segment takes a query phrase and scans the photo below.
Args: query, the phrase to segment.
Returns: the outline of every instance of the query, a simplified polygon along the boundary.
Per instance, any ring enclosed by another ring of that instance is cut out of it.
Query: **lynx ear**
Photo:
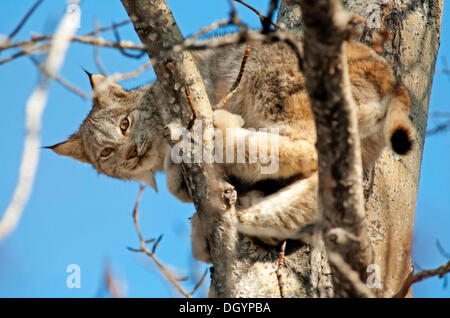
[[[82,143],[80,139],[76,137],[72,138],[72,137],[66,141],[59,143],[49,147],[44,147],[50,149],[51,149],[56,153],[60,155],[65,156],[71,157],[81,162],[89,162],[89,161],[84,150],[83,151]]]
[[[120,98],[124,98],[128,96],[128,92],[123,89],[120,85],[112,82],[108,82],[107,78],[100,74],[92,74],[84,70],[89,77],[91,85],[94,95],[94,106],[100,107],[104,107],[109,105],[115,101],[113,100]]]

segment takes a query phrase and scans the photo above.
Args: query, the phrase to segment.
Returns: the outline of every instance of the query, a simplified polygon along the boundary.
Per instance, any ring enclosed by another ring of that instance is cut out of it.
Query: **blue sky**
[[[115,277],[127,284],[127,297],[180,297],[179,293],[164,280],[150,259],[127,250],[126,246],[139,247],[131,215],[139,188],[136,183],[119,181],[96,173],[93,168],[70,159],[57,156],[50,151],[42,150],[33,193],[17,230],[5,240],[0,242],[0,297],[89,297],[102,296],[102,280],[105,263],[110,264]],[[414,262],[422,268],[433,268],[447,261],[436,248],[436,239],[450,252],[450,189],[450,133],[444,132],[426,139],[417,206],[413,253]],[[191,289],[196,275],[209,267],[193,260],[190,248],[188,219],[194,212],[193,205],[180,203],[167,192],[164,174],[157,175],[159,194],[146,187],[140,206],[141,226],[144,236],[153,237],[165,234],[156,255],[180,276],[190,278],[185,284],[187,291]],[[0,90],[2,98],[2,132],[0,136],[0,149],[4,149],[0,161],[2,169],[0,181],[0,216],[7,207],[16,183],[23,145],[24,129],[24,106],[38,79],[38,73],[30,60],[24,57],[0,66]],[[42,145],[51,145],[61,141],[76,130],[90,109],[91,103],[75,95],[56,83],[52,83],[49,99],[43,120]],[[227,0],[167,0],[185,36],[214,21],[226,17],[229,11]],[[82,20],[78,35],[92,31],[95,17],[102,27],[128,18],[119,0],[82,0]],[[81,44],[71,44],[61,75],[85,91],[89,91],[89,82],[81,68],[85,68],[93,73],[98,72],[94,62],[93,47]],[[15,39],[28,39],[32,32],[47,34],[53,31],[65,9],[65,1],[45,0]],[[0,34],[9,34],[35,0],[1,0],[0,5]],[[103,48],[100,52],[103,63],[109,73],[131,71],[146,61],[146,56],[139,60],[126,58],[114,50]],[[450,77],[436,72],[429,111],[448,111],[450,102]],[[417,297],[450,297],[450,286],[443,289],[443,281],[435,278],[415,285],[414,292]],[[446,20],[450,13],[445,7],[440,54],[437,66],[442,66],[442,57],[450,54],[450,30]],[[69,289],[66,285],[66,267],[71,264],[79,264],[81,271],[81,289]],[[127,88],[132,88],[156,79],[154,74],[150,69],[138,78],[120,83]],[[252,12],[238,6],[243,19],[252,27],[259,27],[259,20]],[[120,29],[121,38],[139,42],[132,26],[128,25]],[[251,4],[265,12],[269,1],[249,0]],[[196,297],[207,293],[208,279]],[[114,40],[113,33],[107,32],[103,37]],[[9,52],[1,52],[0,59],[5,58]]]

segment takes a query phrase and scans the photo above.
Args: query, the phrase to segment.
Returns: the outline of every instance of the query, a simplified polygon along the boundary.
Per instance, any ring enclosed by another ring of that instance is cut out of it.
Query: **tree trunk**
[[[375,253],[375,262],[380,268],[382,289],[375,292],[380,296],[389,297],[397,292],[411,270],[410,256],[415,207],[429,100],[436,56],[438,50],[443,1],[401,1],[393,0],[387,5],[380,5],[386,26],[391,29],[392,41],[387,42],[382,54],[388,59],[410,92],[412,119],[418,131],[416,146],[411,154],[402,159],[385,150],[377,163],[371,176],[365,177],[366,221],[369,237]],[[260,244],[250,238],[239,235],[229,223],[227,211],[233,203],[229,195],[231,188],[222,181],[212,166],[204,165],[191,165],[183,170],[190,186],[201,191],[196,191],[194,201],[199,214],[211,230],[210,244],[214,266],[212,272],[210,295],[220,297],[280,297],[280,290],[276,272],[278,266],[279,248],[271,248]],[[312,245],[291,241],[287,242],[285,264],[281,269],[285,297],[329,297],[333,295],[332,281],[323,241],[316,235]],[[152,48],[158,47],[157,51],[149,52],[150,58],[158,55],[168,45],[177,44],[182,40],[181,33],[173,31],[176,26],[173,20],[166,20],[168,9],[154,10],[155,2],[165,5],[165,1],[122,0],[142,42]],[[187,104],[178,91],[174,90],[175,83],[188,83],[195,96],[206,96],[195,73],[195,81],[188,82],[184,61],[189,64],[190,55],[172,55],[169,61],[175,61],[175,73],[169,77],[163,74],[174,72],[168,60],[155,68],[159,80],[163,80],[168,93],[173,94],[177,105]],[[301,26],[299,7],[283,2],[279,13],[278,22],[298,30]],[[372,12],[365,12],[373,2],[369,0],[357,1],[348,0],[343,3],[351,12],[366,17]],[[210,107],[201,97],[194,102],[199,104],[199,116],[210,126]],[[178,121],[185,124],[189,111],[183,106],[181,113],[172,113],[166,116],[166,125],[180,117]],[[158,21],[162,21],[166,26],[158,29]]]
[[[428,107],[436,59],[439,46],[442,17],[443,1],[402,1],[392,0],[385,4],[386,1],[358,0],[343,1],[346,9],[357,15],[368,18],[372,25],[378,22],[390,31],[390,39],[384,45],[381,54],[387,59],[410,93],[411,101],[411,118],[417,130],[416,145],[413,152],[401,158],[388,150],[384,150],[371,174],[365,177],[366,221],[370,240],[374,250],[376,267],[371,268],[373,275],[378,268],[382,286],[376,293],[381,297],[391,297],[399,290],[402,284],[412,270],[411,253],[414,219],[422,156],[428,113]],[[302,28],[300,9],[297,5],[283,3],[278,19],[289,27]],[[370,44],[370,31],[363,33],[361,41]]]
[[[428,107],[439,44],[443,4],[443,0],[411,1],[391,1],[379,11],[384,15],[385,27],[391,31],[392,40],[386,43],[382,54],[390,63],[410,93],[411,101],[411,118],[417,130],[416,146],[411,154],[401,158],[387,150],[383,152],[375,167],[371,176],[366,176],[365,196],[366,200],[367,223],[369,234],[375,254],[375,263],[379,266],[383,290],[378,295],[385,297],[391,297],[398,291],[412,269],[411,254],[415,210],[428,113]],[[374,1],[344,1],[347,8],[358,15],[367,16],[367,8]]]

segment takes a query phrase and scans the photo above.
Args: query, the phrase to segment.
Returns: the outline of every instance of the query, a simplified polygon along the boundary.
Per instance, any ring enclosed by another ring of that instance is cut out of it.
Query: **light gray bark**
[[[379,19],[380,23],[391,32],[391,39],[384,44],[382,55],[387,59],[410,93],[411,101],[411,118],[418,131],[415,150],[405,158],[401,158],[387,150],[383,152],[371,174],[364,177],[364,185],[366,220],[368,235],[374,250],[374,263],[380,268],[382,290],[375,290],[379,297],[391,297],[399,290],[412,269],[411,254],[415,210],[420,171],[428,113],[428,107],[436,59],[439,46],[443,4],[443,0],[427,1],[402,1],[344,0],[344,7],[351,12],[362,17]],[[282,20],[287,26],[301,27],[299,5],[283,3],[279,13],[279,24]],[[311,258],[312,269],[315,269],[318,281],[329,279],[329,273],[320,271],[321,265],[317,260],[322,258]],[[370,29],[363,33],[361,41],[370,44]],[[285,14],[292,9],[295,14]]]
[[[428,103],[438,46],[443,1],[429,1],[425,2],[407,1],[403,4],[396,0],[387,10],[386,23],[393,27],[393,42],[388,44],[384,53],[402,78],[412,95],[412,117],[419,131],[416,150],[405,161],[385,151],[375,167],[373,177],[365,188],[368,234],[375,251],[375,263],[380,265],[383,285],[380,296],[392,296],[409,273],[413,221],[424,135],[426,124]],[[198,214],[211,231],[210,244],[214,266],[212,273],[211,294],[220,297],[279,297],[279,288],[276,273],[279,250],[260,245],[251,239],[237,234],[230,224],[227,212],[233,204],[233,189],[220,178],[220,173],[213,165],[199,164],[184,165],[185,177],[191,189]],[[202,119],[206,128],[211,126],[211,109],[204,90],[201,78],[189,54],[185,52],[165,57],[163,62],[155,66],[155,70],[169,101],[175,106],[162,111],[166,125],[174,121],[186,126],[193,114],[187,103],[183,89],[176,89],[176,82],[185,84],[192,97],[197,118]],[[286,251],[286,260],[282,272],[284,277],[286,297],[326,297],[332,295],[331,277],[321,237],[316,237],[314,247],[298,242],[289,242]],[[141,40],[148,48],[150,58],[157,56],[169,47],[184,40],[164,0],[122,0]],[[298,13],[290,14],[293,6],[282,3],[278,22],[284,21],[286,26],[299,27]],[[349,1],[344,2],[351,11],[367,17],[366,8],[370,1]],[[206,135],[206,142],[211,142]]]

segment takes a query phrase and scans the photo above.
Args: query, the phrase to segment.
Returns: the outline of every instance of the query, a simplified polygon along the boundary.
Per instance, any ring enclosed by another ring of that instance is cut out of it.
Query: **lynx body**
[[[250,56],[236,92],[223,109],[214,111],[214,124],[226,138],[233,138],[235,147],[240,142],[247,142],[251,139],[258,140],[258,135],[264,134],[267,143],[278,142],[278,170],[272,174],[261,174],[262,163],[226,163],[222,165],[226,178],[236,186],[239,196],[238,206],[235,212],[235,224],[242,233],[257,237],[268,243],[276,243],[280,240],[294,237],[300,228],[312,222],[317,212],[317,169],[316,134],[314,120],[305,86],[305,78],[299,70],[296,56],[288,45],[281,42],[272,44],[252,43]],[[66,141],[51,147],[56,153],[90,163],[99,172],[117,178],[144,181],[156,189],[153,176],[156,170],[164,170],[167,174],[167,185],[172,194],[183,201],[191,201],[179,166],[173,163],[170,156],[170,148],[163,138],[163,125],[158,110],[159,95],[163,93],[156,82],[135,90],[125,91],[119,85],[110,83],[94,100],[93,108],[77,132]],[[357,112],[361,145],[361,152],[364,171],[371,168],[386,144],[397,154],[404,155],[412,148],[414,141],[414,129],[409,119],[409,99],[407,91],[396,77],[387,62],[373,50],[358,42],[349,42],[347,50],[347,56],[352,93],[357,105]],[[246,45],[237,45],[218,49],[192,53],[202,75],[212,105],[219,103],[229,92],[238,75]],[[197,215],[193,219],[193,249],[195,257],[206,262],[210,261]],[[102,75],[90,75],[91,83],[94,89],[104,82]],[[258,132],[258,128],[277,128],[279,133],[275,136],[267,132]],[[274,203],[268,210],[267,203]],[[262,209],[263,200],[266,208]]]

